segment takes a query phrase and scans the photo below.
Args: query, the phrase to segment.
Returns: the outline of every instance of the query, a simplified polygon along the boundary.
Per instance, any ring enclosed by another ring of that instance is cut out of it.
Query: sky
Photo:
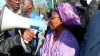
[[[0,6],[4,5],[5,4],[5,0],[0,0]]]
[[[0,6],[4,5],[5,4],[5,0],[0,0]],[[35,0],[33,0],[34,4],[35,4],[39,3],[37,2],[41,0]],[[42,0],[40,1],[43,3],[46,3],[46,0]]]

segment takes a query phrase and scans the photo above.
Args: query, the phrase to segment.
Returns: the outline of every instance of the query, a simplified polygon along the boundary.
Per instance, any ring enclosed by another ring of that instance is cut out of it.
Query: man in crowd
[[[33,5],[33,1],[31,0],[22,0],[22,1],[21,5],[22,3],[21,7],[23,12],[26,13],[27,13],[28,17],[32,19],[43,20],[39,15],[32,11]],[[36,45],[36,49],[34,50],[32,54],[35,55],[39,52],[39,49],[43,42],[45,31],[47,26],[45,27],[43,32],[37,32],[35,29],[34,31],[36,34],[36,38],[37,39],[33,40],[33,45]],[[38,55],[39,55],[39,54],[38,53]]]
[[[26,55],[23,51],[22,43],[21,40],[22,42],[21,37],[20,35],[14,35],[16,36],[12,35],[15,37],[11,37],[11,36],[8,32],[10,31],[4,31],[6,32],[0,32],[0,53],[5,54],[3,55],[8,54],[10,54],[12,56],[21,56]],[[20,9],[19,5],[20,7],[20,0],[5,0],[6,2],[5,8],[6,7],[7,7],[12,11],[17,14],[20,14],[21,11],[18,9]],[[24,30],[22,37],[23,40],[27,40],[28,42],[33,41],[31,40],[35,38],[34,32],[30,30],[26,29],[28,30]],[[9,19],[9,18],[8,17],[8,19]],[[10,32],[10,33],[11,33],[12,32]]]
[[[100,44],[99,38],[100,40],[99,35],[99,31],[100,33],[99,29],[100,31],[99,26],[100,26],[99,22],[100,20],[99,19],[100,13],[99,8],[100,10],[100,0],[92,0],[87,8],[85,13],[81,19],[85,20],[83,22],[84,25],[82,26],[84,26],[88,29],[87,30],[84,37],[82,44],[81,42],[80,51],[80,56],[100,56],[100,48],[99,50],[100,45],[99,42]]]
[[[80,56],[100,56],[100,10],[97,10],[91,18],[89,24],[87,28],[86,35],[85,33],[84,39],[80,47]]]

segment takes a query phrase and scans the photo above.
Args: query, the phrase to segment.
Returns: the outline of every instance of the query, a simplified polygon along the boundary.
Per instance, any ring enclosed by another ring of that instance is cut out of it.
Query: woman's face
[[[50,28],[53,30],[57,29],[58,26],[61,25],[61,21],[57,13],[53,11],[51,14],[50,21],[49,19],[50,24]]]

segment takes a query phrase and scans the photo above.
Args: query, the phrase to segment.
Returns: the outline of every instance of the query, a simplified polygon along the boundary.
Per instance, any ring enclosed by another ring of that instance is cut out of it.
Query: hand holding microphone
[[[23,40],[25,40],[29,42],[36,38],[36,37],[33,31],[31,30],[26,29],[24,32],[23,36]]]

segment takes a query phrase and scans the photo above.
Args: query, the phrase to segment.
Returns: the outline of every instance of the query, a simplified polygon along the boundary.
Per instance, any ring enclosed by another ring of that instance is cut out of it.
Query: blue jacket
[[[86,33],[84,37],[84,39],[81,45],[80,50],[80,56],[100,56],[100,10],[97,10],[99,11],[95,11],[97,12],[92,16],[87,29]]]

